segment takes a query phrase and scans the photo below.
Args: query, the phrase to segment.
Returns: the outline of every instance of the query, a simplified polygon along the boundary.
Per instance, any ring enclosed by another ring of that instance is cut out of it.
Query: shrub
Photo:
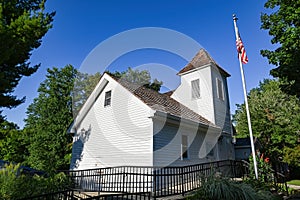
[[[32,196],[55,191],[62,190],[70,184],[65,174],[62,173],[56,174],[47,178],[40,176],[36,175],[22,174],[22,170],[20,170],[20,165],[15,165],[11,164],[5,166],[5,168],[0,169],[0,199],[10,200],[11,199],[16,199],[27,198]]]
[[[261,190],[257,191],[250,185],[243,182],[236,182],[227,178],[226,178],[210,176],[206,178],[202,178],[202,183],[199,189],[196,194],[188,199],[192,199],[217,200],[221,199],[224,200],[271,200],[276,198],[270,193],[271,192]]]
[[[239,184],[239,185],[234,182],[233,182],[228,179],[213,177],[208,177],[203,183],[195,196],[197,200],[198,199],[214,200],[221,199],[232,199],[230,200],[237,199],[249,199],[253,200],[257,199],[255,191],[252,188],[245,184]]]

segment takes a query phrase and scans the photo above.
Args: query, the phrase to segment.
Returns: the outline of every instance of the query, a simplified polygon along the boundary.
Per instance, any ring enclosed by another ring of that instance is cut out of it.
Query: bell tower
[[[207,119],[221,128],[223,133],[231,134],[232,130],[230,116],[230,109],[228,91],[227,82],[227,78],[231,76],[216,63],[208,53],[208,52],[203,49],[201,49],[190,62],[182,69],[177,73],[181,78],[181,83],[177,89],[173,93],[171,97]]]

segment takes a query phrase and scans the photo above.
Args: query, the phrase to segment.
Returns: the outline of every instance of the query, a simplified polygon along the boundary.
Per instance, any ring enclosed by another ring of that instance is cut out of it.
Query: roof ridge
[[[212,57],[204,48],[201,48],[189,63],[176,74],[179,75],[186,73],[190,71],[192,71],[203,66],[210,65],[208,64],[213,64],[226,76],[230,76],[225,70],[220,67],[220,66]]]
[[[192,60],[191,62],[192,62],[196,59],[200,59],[201,57],[201,56],[205,55],[205,58],[208,58],[208,61],[212,62],[216,64],[216,62],[207,51],[203,48],[202,47]]]

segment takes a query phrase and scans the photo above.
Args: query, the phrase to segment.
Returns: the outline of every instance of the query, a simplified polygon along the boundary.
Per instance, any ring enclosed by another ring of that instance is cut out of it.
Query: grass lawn
[[[295,185],[300,186],[300,180],[290,180],[292,181],[288,181],[287,184]]]

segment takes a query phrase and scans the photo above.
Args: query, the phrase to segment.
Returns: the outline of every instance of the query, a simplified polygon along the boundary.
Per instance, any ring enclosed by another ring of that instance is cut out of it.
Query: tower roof
[[[231,75],[228,73],[217,64],[214,60],[209,54],[209,53],[202,48],[199,51],[191,61],[182,69],[178,72],[178,75],[182,75],[189,72],[193,71],[198,68],[211,64],[215,65],[218,69],[219,69],[220,73],[224,74],[227,78],[228,77]]]

